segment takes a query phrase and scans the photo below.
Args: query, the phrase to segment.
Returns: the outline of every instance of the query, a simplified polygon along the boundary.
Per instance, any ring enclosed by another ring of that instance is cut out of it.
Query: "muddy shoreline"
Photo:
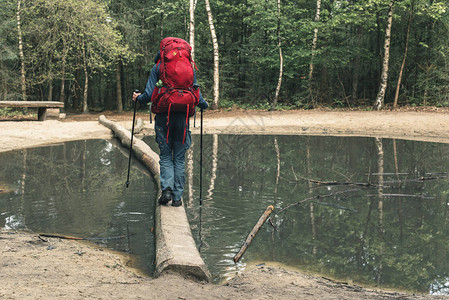
[[[358,285],[313,275],[268,262],[260,266],[248,265],[245,271],[231,280],[220,285],[200,283],[171,274],[155,279],[150,278],[129,266],[132,257],[87,243],[50,238],[40,239],[37,234],[2,230],[0,234],[0,281],[0,299],[36,299],[53,298],[76,299],[211,299],[219,298],[230,299],[334,299],[448,299],[449,297],[424,295],[362,287]],[[449,143],[449,114],[447,110],[378,112],[358,111],[318,111],[266,112],[228,111],[205,113],[204,127],[206,133],[342,135],[347,136],[377,136],[385,138],[398,138]],[[30,120],[0,120],[0,152],[83,139],[104,139],[112,137],[111,131],[98,123],[98,114],[69,115],[66,119],[41,122]],[[107,118],[122,123],[126,128],[131,126],[132,113],[127,112],[122,114],[106,113]],[[146,113],[137,113],[146,122],[144,134],[152,134],[152,128]],[[193,134],[198,133],[199,128],[192,128]]]

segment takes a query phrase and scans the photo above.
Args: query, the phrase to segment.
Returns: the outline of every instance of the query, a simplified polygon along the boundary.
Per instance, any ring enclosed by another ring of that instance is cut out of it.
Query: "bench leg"
[[[38,110],[38,120],[41,121],[45,121],[47,116],[47,108],[43,107],[39,107]]]

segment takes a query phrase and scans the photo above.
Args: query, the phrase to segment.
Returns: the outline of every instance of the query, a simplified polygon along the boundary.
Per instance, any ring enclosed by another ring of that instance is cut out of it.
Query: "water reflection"
[[[154,256],[154,239],[151,230],[153,226],[155,194],[156,190],[147,170],[134,159],[131,172],[130,185],[126,190],[125,185],[127,172],[128,154],[122,148],[115,145],[116,141],[92,140],[72,142],[44,147],[0,153],[0,185],[10,187],[9,192],[0,193],[0,226],[8,229],[61,234],[87,238],[94,237],[111,237],[132,234],[129,239],[106,239],[97,241],[116,250],[133,252],[141,258],[140,267],[148,273],[152,272]]]
[[[203,160],[203,193],[205,197],[201,209],[197,198],[190,196],[187,208],[192,230],[203,257],[217,280],[244,267],[248,261],[277,261],[341,279],[385,287],[399,287],[421,292],[446,293],[449,279],[448,208],[448,160],[449,146],[444,144],[385,139],[284,136],[259,136],[211,135],[204,137]],[[268,205],[273,204],[277,211],[304,199],[311,200],[291,207],[273,218],[276,230],[266,223],[239,264],[235,266],[232,260],[255,223]],[[199,197],[199,141],[194,140],[188,163],[190,175],[188,179],[189,191]],[[435,180],[423,180],[431,176]],[[337,181],[346,185],[336,185]]]
[[[342,279],[388,287],[397,287],[432,293],[448,294],[449,270],[448,222],[449,218],[448,145],[442,144],[386,139],[285,136],[205,135],[203,151],[203,205],[199,207],[199,137],[195,136],[187,156],[187,184],[184,198],[193,234],[202,255],[216,281],[240,271],[251,261],[277,261]],[[79,141],[39,148],[0,153],[0,226],[11,229],[24,229],[36,232],[56,233],[85,237],[119,236],[130,232],[135,234],[129,240],[105,240],[100,242],[117,250],[130,251],[139,255],[141,268],[150,273],[154,257],[153,220],[156,189],[146,169],[134,160],[129,189],[125,188],[128,152],[114,145],[114,141]],[[239,263],[235,265],[232,260],[250,231],[268,205],[274,205],[277,214],[272,220],[276,230],[266,223]],[[147,141],[157,150],[154,140],[151,136]]]

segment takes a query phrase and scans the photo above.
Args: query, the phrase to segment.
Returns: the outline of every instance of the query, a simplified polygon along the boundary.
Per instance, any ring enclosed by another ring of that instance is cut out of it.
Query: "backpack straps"
[[[184,128],[183,143],[184,144],[185,142],[186,132],[189,120],[189,105],[187,104],[186,120]]]
[[[169,139],[169,128],[170,130],[169,121],[170,117],[171,103],[169,105],[167,119],[167,124],[166,122],[167,130],[166,142],[168,145]]]

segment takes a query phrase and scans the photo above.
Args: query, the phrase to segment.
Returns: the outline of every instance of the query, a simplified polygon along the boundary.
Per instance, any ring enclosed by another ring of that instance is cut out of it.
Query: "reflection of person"
[[[169,113],[155,113],[155,130],[156,140],[159,146],[160,151],[159,155],[160,159],[160,182],[162,194],[159,200],[159,204],[166,204],[172,200],[172,206],[179,206],[183,203],[181,200],[184,188],[185,178],[185,153],[191,144],[191,134],[189,128],[189,122],[186,122],[186,112],[172,111]],[[155,64],[153,67],[143,94],[133,93],[133,100],[143,104],[149,103],[157,82],[159,81],[159,64],[160,54],[159,51],[155,58]],[[202,109],[206,109],[209,106],[200,93],[199,102],[198,106]],[[194,75],[194,85],[196,85],[196,78]]]

